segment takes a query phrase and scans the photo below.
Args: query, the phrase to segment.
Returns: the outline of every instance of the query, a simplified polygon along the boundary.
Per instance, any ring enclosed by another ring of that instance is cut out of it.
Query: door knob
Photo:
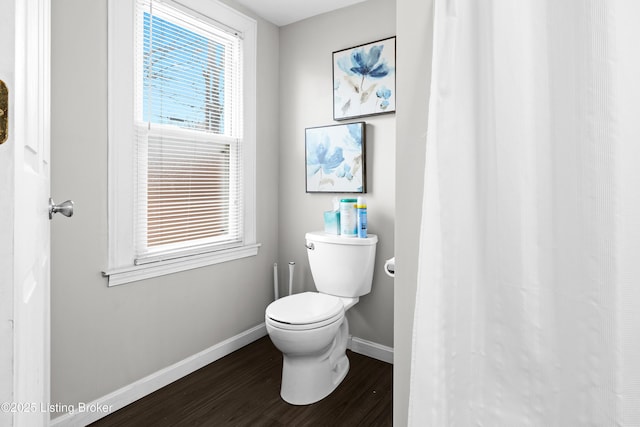
[[[54,213],[60,213],[66,217],[70,217],[73,215],[74,203],[73,201],[69,200],[59,204],[55,204],[52,198],[49,199],[49,219],[52,219]]]

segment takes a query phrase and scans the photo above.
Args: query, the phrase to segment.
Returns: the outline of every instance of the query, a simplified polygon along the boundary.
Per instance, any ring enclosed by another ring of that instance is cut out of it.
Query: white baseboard
[[[85,426],[169,384],[223,357],[266,335],[266,327],[263,323],[252,328],[198,353],[126,386],[83,406],[87,410],[83,411],[81,407],[75,408],[73,412],[69,412],[64,415],[51,420],[50,426],[73,427],[80,427]]]
[[[356,337],[351,337],[348,347],[351,351],[385,362],[393,364],[393,359],[394,349],[386,346]]]

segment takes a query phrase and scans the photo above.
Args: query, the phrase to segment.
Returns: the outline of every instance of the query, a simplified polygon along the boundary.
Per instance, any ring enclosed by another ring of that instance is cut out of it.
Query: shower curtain
[[[434,38],[424,187],[409,402],[409,420],[411,426],[562,427],[585,426],[640,426],[640,2],[631,0],[434,0]]]

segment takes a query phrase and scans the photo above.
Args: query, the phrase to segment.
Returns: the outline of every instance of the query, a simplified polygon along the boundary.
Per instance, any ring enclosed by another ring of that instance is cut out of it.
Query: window
[[[109,267],[105,273],[112,285],[257,254],[255,227],[255,22],[224,5],[210,0],[110,0],[109,9]]]

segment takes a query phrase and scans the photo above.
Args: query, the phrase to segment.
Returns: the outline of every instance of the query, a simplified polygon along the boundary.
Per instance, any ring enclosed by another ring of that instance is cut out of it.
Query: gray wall
[[[396,35],[396,24],[395,20],[396,0],[371,0],[299,22],[280,28],[280,160],[279,257],[281,290],[285,292],[288,281],[287,262],[296,261],[294,291],[315,290],[309,269],[304,240],[305,232],[323,229],[323,211],[331,208],[331,201],[335,194],[305,194],[304,129],[308,127],[336,124],[333,120],[332,100],[332,52]],[[371,294],[361,297],[359,303],[348,312],[351,332],[354,336],[388,346],[393,346],[393,281],[382,272],[384,260],[392,256],[394,249],[395,181],[395,143],[396,122],[395,113],[358,119],[367,122],[366,139],[367,195],[369,232],[379,236],[373,287]]]
[[[52,196],[57,201],[72,198],[77,203],[74,217],[70,219],[55,218],[52,224],[52,333],[51,340],[52,402],[72,404],[94,400],[263,322],[265,306],[272,300],[272,264],[276,260],[278,241],[278,60],[279,51],[278,28],[260,19],[258,25],[257,212],[257,240],[262,244],[258,256],[111,288],[100,274],[107,264],[107,0],[54,0],[52,7]]]
[[[411,345],[417,274],[421,203],[423,188],[429,89],[431,69],[432,33],[432,14],[433,0],[397,0],[398,60],[399,77],[398,82],[396,166],[396,193],[395,250],[396,257],[394,341],[394,425],[401,426],[407,425]]]

